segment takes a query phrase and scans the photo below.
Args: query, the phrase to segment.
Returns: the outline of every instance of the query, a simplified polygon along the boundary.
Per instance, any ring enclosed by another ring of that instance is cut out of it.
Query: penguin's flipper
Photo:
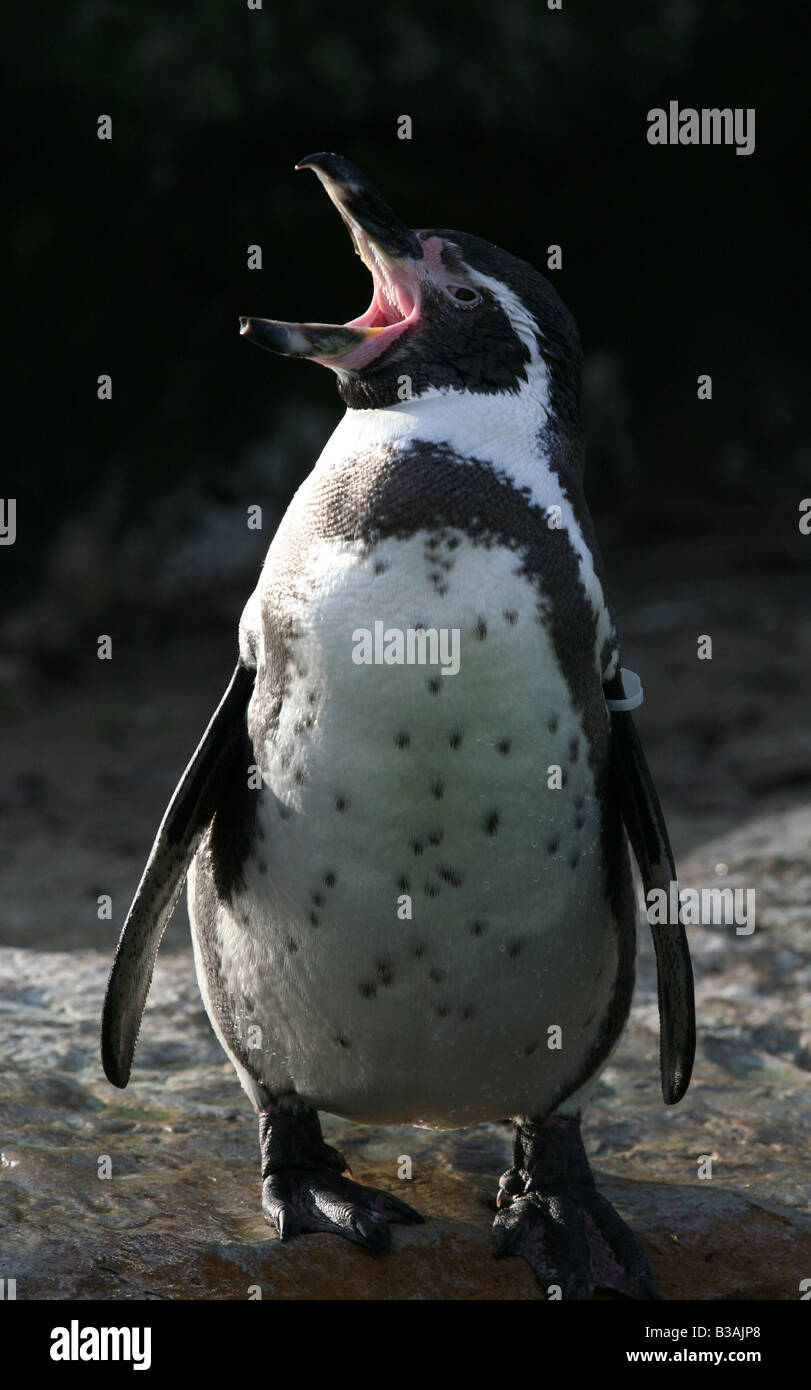
[[[141,1021],[162,935],[180,895],[192,858],[215,812],[243,729],[245,714],[253,690],[255,673],[239,662],[228,687],[174,793],[162,821],[120,937],[105,996],[101,1029],[101,1058],[109,1082],[123,1089],[128,1082]]]
[[[623,819],[642,877],[646,899],[652,888],[669,892],[670,883],[676,881],[676,872],[664,817],[631,714],[614,710],[611,714],[614,770]],[[663,1097],[667,1104],[675,1104],[685,1095],[691,1077],[696,1043],[693,975],[687,935],[680,920],[674,923],[650,924],[656,956],[660,1026],[660,1066]],[[608,698],[622,700],[624,693],[621,676],[617,676],[603,688]]]

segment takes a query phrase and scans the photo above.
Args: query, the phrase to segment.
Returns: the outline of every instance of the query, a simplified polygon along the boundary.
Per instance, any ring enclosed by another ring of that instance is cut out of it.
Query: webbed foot
[[[516,1125],[514,1144],[514,1166],[500,1178],[496,1220],[496,1259],[515,1254],[525,1258],[546,1290],[557,1285],[564,1300],[591,1300],[596,1286],[610,1288],[634,1300],[659,1299],[650,1262],[633,1234],[608,1201],[597,1191],[581,1139],[579,1118],[554,1116],[539,1122],[523,1121]]]
[[[406,1203],[380,1190],[363,1186],[342,1175],[348,1168],[343,1156],[323,1140],[317,1113],[305,1106],[294,1112],[271,1107],[260,1115],[260,1139],[262,1155],[262,1205],[265,1218],[275,1226],[282,1241],[304,1233],[332,1232],[375,1252],[389,1249],[391,1241],[390,1222],[421,1223],[424,1218]]]

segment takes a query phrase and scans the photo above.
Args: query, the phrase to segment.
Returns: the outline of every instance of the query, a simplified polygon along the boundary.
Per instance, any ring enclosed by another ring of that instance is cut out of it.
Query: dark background
[[[766,807],[806,796],[811,780],[807,666],[811,660],[807,538],[798,532],[798,503],[811,493],[808,315],[809,16],[805,7],[704,0],[574,4],[549,12],[542,0],[399,5],[298,0],[251,12],[241,0],[86,1],[62,6],[13,6],[5,16],[6,170],[5,417],[16,433],[4,456],[1,494],[18,498],[17,544],[0,548],[0,700],[7,836],[22,883],[65,871],[49,914],[14,897],[0,930],[20,945],[96,932],[95,895],[114,884],[119,922],[169,793],[225,685],[236,654],[236,625],[278,518],[343,411],[330,372],[260,352],[238,337],[239,314],[343,322],[367,307],[371,283],[312,173],[293,174],[295,160],[330,147],[359,163],[409,225],[457,227],[489,239],[545,269],[548,244],[563,245],[563,270],[548,273],[578,321],[585,350],[587,488],[626,640],[625,664],[640,671],[648,694],[638,719],[679,850]],[[648,110],[676,99],[683,106],[756,108],[756,152],[744,158],[731,147],[651,147],[646,140]],[[113,662],[96,660],[98,634],[113,636]],[[96,400],[98,374],[113,375],[113,401]],[[264,531],[246,529],[246,507],[263,506]],[[696,660],[698,635],[714,637],[713,661]],[[113,116],[113,142],[95,138],[99,114]],[[248,244],[262,244],[263,271],[246,269]],[[696,399],[700,373],[713,376],[713,401]],[[397,117],[412,117],[413,140],[397,140]]]
[[[783,542],[766,545],[772,565],[797,563],[796,508],[809,467],[807,223],[801,214],[808,172],[808,17],[802,8],[696,0],[575,4],[550,12],[541,0],[407,6],[303,0],[254,12],[235,0],[135,4],[89,1],[54,11],[16,5],[6,18],[11,88],[21,100],[8,136],[6,383],[21,429],[6,464],[19,511],[19,543],[3,555],[5,601],[16,604],[38,586],[68,517],[90,518],[101,569],[120,566],[119,539],[165,507],[173,493],[242,502],[242,466],[253,445],[291,438],[290,446],[262,472],[267,499],[282,507],[340,408],[331,378],[313,366],[272,360],[239,341],[237,314],[341,322],[366,308],[369,280],[312,174],[292,175],[293,162],[316,149],[336,149],[362,165],[409,225],[458,227],[485,237],[544,267],[549,242],[563,245],[564,269],[550,274],[579,323],[587,357],[591,502],[635,531],[639,517],[667,534],[684,525],[709,537],[730,530],[721,517],[748,503],[758,528],[787,518]],[[756,152],[743,158],[731,148],[657,148],[646,144],[646,113],[675,97],[682,105],[756,107]],[[696,376],[713,374],[713,403],[696,400]],[[113,142],[96,140],[96,119],[103,112],[113,116]],[[113,375],[113,402],[96,401],[98,373]],[[246,246],[262,244],[264,270],[246,270]],[[396,117],[413,117],[413,141],[396,139]],[[324,416],[320,432],[300,425],[312,408]],[[752,538],[743,536],[734,550],[746,562]]]

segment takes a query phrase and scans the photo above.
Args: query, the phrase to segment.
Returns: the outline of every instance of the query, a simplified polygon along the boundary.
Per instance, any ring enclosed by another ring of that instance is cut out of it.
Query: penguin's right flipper
[[[105,996],[101,1029],[101,1055],[105,1074],[111,1083],[123,1089],[128,1083],[137,1039],[161,938],[181,892],[191,861],[215,812],[243,734],[245,714],[253,690],[255,673],[239,662],[228,687],[174,793],[162,821],[120,937]]]
[[[670,883],[676,881],[676,872],[664,816],[630,712],[613,711],[611,715],[614,768],[624,824],[642,876],[646,899],[652,888],[669,892]],[[691,1077],[696,1044],[693,972],[687,936],[681,921],[665,924],[650,923],[656,957],[660,1031],[660,1066],[663,1097],[667,1104],[675,1104],[685,1095]],[[610,699],[622,699],[624,694],[621,676],[617,676],[603,688]]]

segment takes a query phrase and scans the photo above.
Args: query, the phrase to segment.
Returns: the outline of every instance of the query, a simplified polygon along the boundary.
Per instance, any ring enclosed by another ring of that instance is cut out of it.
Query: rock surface
[[[286,1299],[530,1299],[544,1297],[529,1269],[517,1260],[493,1261],[491,1229],[497,1178],[508,1162],[508,1134],[496,1124],[453,1133],[364,1127],[326,1117],[325,1135],[345,1151],[356,1178],[401,1193],[428,1218],[424,1228],[394,1228],[393,1253],[376,1258],[329,1236],[311,1236],[282,1246],[260,1216],[256,1122],[202,1012],[189,947],[160,956],[131,1081],[125,1093],[108,1086],[98,1063],[98,1022],[111,951],[0,950],[0,1042],[4,1063],[0,1105],[0,1274],[16,1279],[18,1299],[119,1298],[241,1299],[253,1296]],[[809,929],[811,806],[760,818],[687,858],[681,866],[681,886],[756,888],[755,933],[737,936],[734,926],[692,927],[700,1033],[694,1082],[683,1104],[665,1109],[658,1089],[658,1023],[652,949],[642,928],[639,979],[630,1029],[602,1080],[585,1126],[586,1145],[601,1185],[646,1246],[664,1299],[797,1299],[799,1281],[811,1273],[811,1220],[808,1203]],[[698,1178],[700,1156],[712,1158],[712,1179]],[[397,1178],[403,1155],[412,1159],[412,1180]]]

